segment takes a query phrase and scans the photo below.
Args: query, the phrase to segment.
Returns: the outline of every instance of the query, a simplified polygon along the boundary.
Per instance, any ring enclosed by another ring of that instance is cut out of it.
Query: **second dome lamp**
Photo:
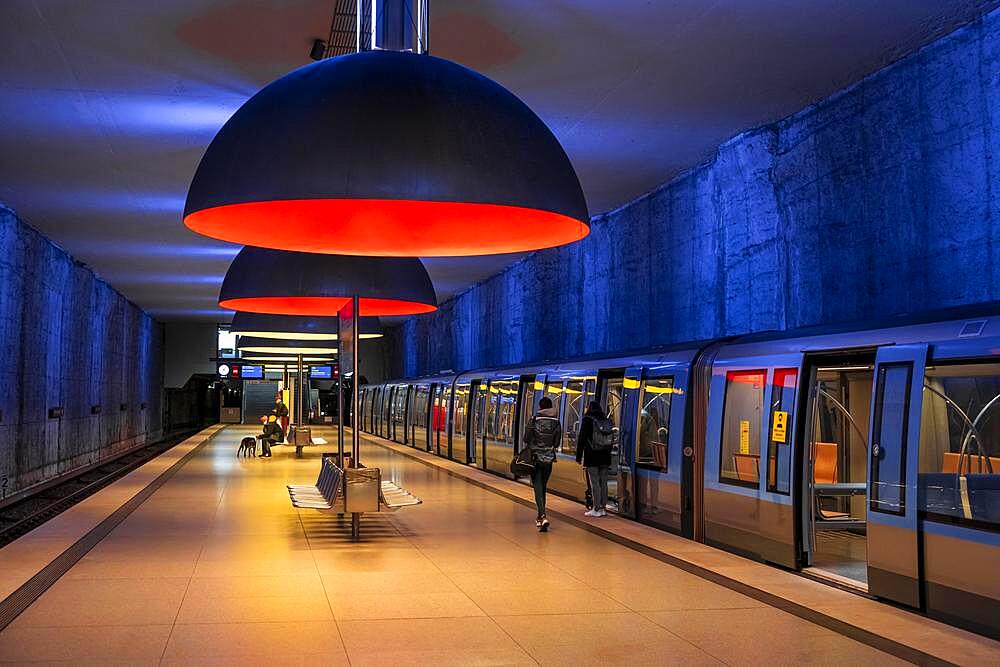
[[[378,49],[325,59],[299,68],[269,84],[243,104],[215,136],[202,159],[190,187],[183,216],[186,226],[204,235],[240,244],[309,252],[377,256],[450,256],[492,254],[539,249],[576,241],[589,233],[589,214],[576,172],[557,138],[529,107],[498,83],[459,64],[419,52]],[[409,11],[422,0],[385,0],[372,4]]]

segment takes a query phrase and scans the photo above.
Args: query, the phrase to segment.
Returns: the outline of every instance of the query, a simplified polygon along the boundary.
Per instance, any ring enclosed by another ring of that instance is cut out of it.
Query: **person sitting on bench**
[[[270,416],[262,416],[261,420],[263,427],[263,433],[259,436],[262,450],[261,457],[271,457],[271,446],[279,443],[284,440],[284,434],[280,426],[277,422],[277,418],[274,414]]]

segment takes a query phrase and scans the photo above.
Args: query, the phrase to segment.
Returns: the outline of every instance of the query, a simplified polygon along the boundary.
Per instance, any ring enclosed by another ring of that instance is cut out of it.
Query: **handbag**
[[[522,477],[527,477],[533,474],[535,466],[534,456],[530,447],[525,447],[514,456],[510,464],[510,469],[511,473],[515,478]]]

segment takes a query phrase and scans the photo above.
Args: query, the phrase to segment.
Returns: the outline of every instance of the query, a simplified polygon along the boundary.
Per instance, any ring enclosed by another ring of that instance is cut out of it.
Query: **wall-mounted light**
[[[321,60],[325,57],[326,43],[321,39],[314,39],[309,55],[312,60],[317,61]]]
[[[64,407],[53,407],[48,409],[48,417],[51,419],[61,419],[64,415]]]
[[[96,415],[101,414],[102,410],[102,406],[98,404],[91,406],[90,412],[92,415]]]

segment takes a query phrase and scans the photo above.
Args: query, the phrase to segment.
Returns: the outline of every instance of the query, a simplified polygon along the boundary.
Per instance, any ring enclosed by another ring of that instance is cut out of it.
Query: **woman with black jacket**
[[[598,401],[591,401],[583,419],[577,441],[576,461],[582,464],[588,476],[593,495],[593,509],[586,511],[584,516],[599,517],[606,516],[606,506],[608,498],[608,480],[612,454],[610,449],[596,450],[592,447],[594,429],[596,420],[604,420],[608,416]]]

